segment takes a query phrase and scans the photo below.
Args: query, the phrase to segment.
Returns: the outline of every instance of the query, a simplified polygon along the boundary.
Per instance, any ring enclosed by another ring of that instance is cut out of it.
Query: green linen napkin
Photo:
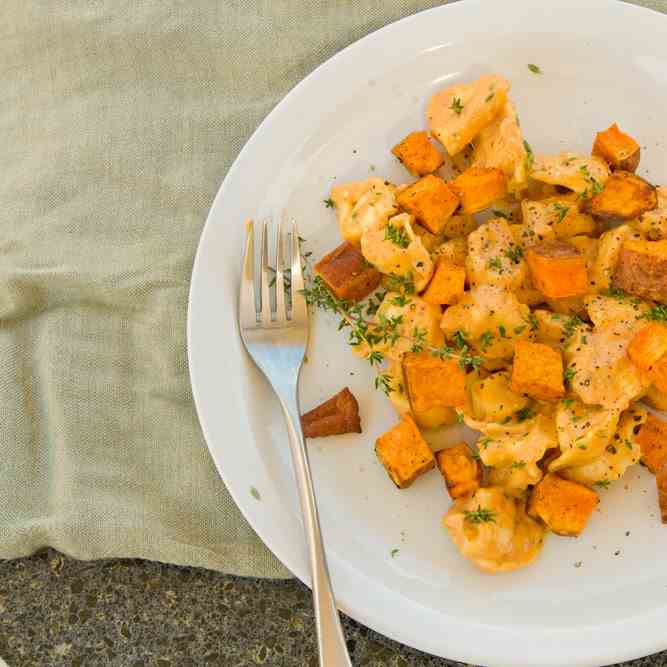
[[[230,163],[259,122],[293,85],[329,56],[369,32],[403,16],[441,3],[427,0],[244,0],[117,0],[111,3],[82,0],[4,0],[0,33],[0,162],[0,223],[0,354],[4,364],[0,382],[0,558],[20,557],[48,544],[77,558],[136,557],[206,567],[243,575],[285,577],[290,575],[250,530],[218,477],[200,432],[190,390],[186,363],[185,328],[188,282],[197,242],[209,206]],[[667,10],[666,1],[641,3]]]

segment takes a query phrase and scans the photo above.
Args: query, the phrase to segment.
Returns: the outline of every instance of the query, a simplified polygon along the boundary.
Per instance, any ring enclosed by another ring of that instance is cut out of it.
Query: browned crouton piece
[[[532,516],[540,519],[556,534],[567,536],[578,536],[584,528],[589,518],[599,501],[597,493],[584,485],[564,479],[553,473],[549,473],[535,486],[530,497],[528,508],[528,513]]]
[[[480,486],[481,478],[481,469],[479,463],[473,456],[469,446],[465,443],[460,443],[452,447],[438,451],[435,455],[437,465],[445,481],[447,488],[452,499],[474,494]]]
[[[642,462],[647,466],[652,473],[656,474],[663,466],[667,461],[667,423],[653,414],[649,414],[647,420],[641,426],[635,441],[640,445]]]
[[[459,206],[459,200],[442,178],[434,175],[427,175],[408,187],[397,195],[397,203],[405,211],[411,214],[425,227],[433,234],[440,234],[448,220]]]
[[[419,424],[428,428],[432,428],[453,422],[456,416],[452,408],[465,406],[467,398],[464,373],[456,360],[435,357],[428,353],[411,353],[404,354],[402,362],[407,391],[413,415]]]
[[[657,241],[630,240],[622,243],[613,277],[613,286],[636,296],[661,302],[667,302],[667,240]]]
[[[614,220],[619,219],[628,220],[640,217],[643,213],[655,209],[658,203],[656,188],[637,175],[624,171],[616,171],[607,180],[602,190],[590,200],[590,212],[595,216],[604,220]]]
[[[421,176],[432,173],[438,169],[443,163],[443,157],[437,149],[429,140],[427,132],[423,131],[412,132],[399,143],[393,147],[391,151],[407,169],[410,173],[416,176]]]
[[[583,295],[589,290],[586,262],[584,255],[572,245],[561,241],[545,241],[527,248],[526,256],[534,286],[547,297],[552,299]]]
[[[656,482],[658,494],[658,498],[661,515],[661,520],[663,524],[667,524],[667,464],[664,464],[656,474]]]
[[[602,132],[597,133],[592,150],[593,155],[600,157],[606,161],[612,169],[618,169],[630,172],[634,172],[639,164],[640,158],[640,145],[630,136],[621,131],[616,123],[615,123]]]
[[[495,168],[470,167],[450,183],[450,187],[461,201],[463,214],[470,214],[476,213],[488,207],[494,202],[505,197],[507,190],[506,177],[502,170]]]
[[[405,488],[411,485],[417,477],[432,469],[435,465],[433,453],[419,431],[414,421],[409,415],[405,415],[402,421],[377,439],[375,449],[377,455],[392,480],[398,488]]]
[[[511,385],[511,389],[518,393],[523,393],[540,400],[556,400],[564,395],[565,391],[563,381],[563,366],[561,354],[548,345],[521,340],[516,342]]]
[[[315,273],[320,276],[330,290],[340,299],[352,301],[358,301],[364,298],[378,287],[382,276],[380,272],[366,262],[359,248],[350,242],[345,241],[315,264],[314,269]]]
[[[652,322],[640,329],[634,336],[628,348],[628,355],[635,365],[641,370],[647,372],[652,371],[655,366],[658,362],[667,352],[667,326],[656,322]]]
[[[465,286],[466,272],[464,267],[458,266],[448,261],[444,257],[439,257],[436,262],[433,275],[425,291],[421,294],[421,298],[428,303],[443,305],[450,305],[456,303],[464,291]]]
[[[346,386],[344,389],[320,405],[301,416],[301,423],[304,436],[310,438],[329,436],[355,432],[362,433],[360,421],[358,401]]]

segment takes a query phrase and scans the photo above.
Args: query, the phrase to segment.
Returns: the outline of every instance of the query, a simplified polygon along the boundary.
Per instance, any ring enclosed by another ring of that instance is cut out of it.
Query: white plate
[[[499,0],[480,2],[470,0],[419,14],[382,29],[336,55],[292,90],[257,130],[232,167],[216,198],[201,239],[193,273],[189,311],[189,358],[194,395],[205,437],[225,483],[252,526],[287,567],[306,583],[309,579],[282,415],[269,389],[241,348],[235,318],[244,217],[287,212],[296,218],[316,257],[340,242],[333,214],[322,205],[332,183],[368,177],[372,173],[403,183],[409,178],[388,150],[409,131],[423,128],[425,103],[434,89],[488,72],[498,72],[511,80],[524,134],[537,151],[589,150],[595,133],[615,121],[642,141],[641,174],[657,182],[667,182],[665,128],[667,113],[667,17],[626,4],[596,0],[537,3]],[[342,609],[357,620],[401,642],[438,655],[469,662],[517,667],[599,665],[667,649],[667,571],[663,562],[667,547],[667,529],[659,526],[653,478],[637,466],[602,495],[601,508],[579,540],[549,536],[542,556],[534,566],[512,574],[493,576],[480,573],[459,555],[439,523],[450,502],[437,473],[424,476],[408,490],[398,492],[374,457],[373,442],[396,419],[386,400],[371,388],[373,374],[365,362],[355,359],[328,316],[317,315],[309,359],[302,376],[302,404],[306,410],[347,384],[360,400],[364,434],[310,442],[309,447],[335,590]],[[544,73],[539,77],[528,70],[527,63],[539,64]],[[249,493],[252,485],[261,492],[259,502]]]

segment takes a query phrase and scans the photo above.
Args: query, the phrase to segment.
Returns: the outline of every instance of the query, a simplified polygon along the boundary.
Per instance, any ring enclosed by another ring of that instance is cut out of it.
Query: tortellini
[[[527,270],[521,247],[517,245],[507,222],[502,219],[495,219],[487,223],[481,225],[468,236],[468,253],[466,261],[466,271],[471,287],[482,285],[492,285],[510,290],[518,288],[525,282]]]
[[[374,177],[365,181],[353,182],[334,186],[331,191],[331,199],[334,203],[338,220],[341,237],[346,240],[356,244],[360,242],[363,232],[373,224],[385,222],[398,211],[395,196],[395,187],[387,181]]]
[[[470,384],[469,390],[473,415],[476,420],[487,422],[502,422],[527,406],[529,401],[524,395],[514,392],[510,387],[510,375],[506,372],[496,372],[487,377],[474,379]]]
[[[478,489],[474,495],[457,501],[444,516],[443,523],[449,532],[452,539],[463,555],[484,571],[493,572],[506,572],[528,565],[539,555],[544,539],[544,528],[526,514],[523,503],[505,493],[501,488],[492,486]]]
[[[595,290],[599,292],[610,289],[612,285],[612,277],[617,263],[619,252],[624,241],[639,238],[639,234],[628,225],[622,225],[604,232],[600,237],[595,259],[589,272],[591,283]]]
[[[361,237],[361,251],[366,260],[382,273],[403,276],[411,276],[414,284],[415,290],[419,292],[426,286],[433,272],[433,262],[429,253],[424,246],[421,239],[413,230],[411,215],[404,213],[393,217],[386,221],[379,221],[366,228]]]
[[[531,338],[530,311],[529,307],[519,302],[514,294],[503,289],[489,285],[480,285],[465,293],[456,305],[449,307],[442,317],[441,327],[448,339],[453,340],[459,331],[468,343],[488,359],[511,359],[514,352],[514,346],[517,340]]]
[[[531,176],[535,180],[549,184],[563,186],[579,194],[593,195],[601,188],[609,177],[610,173],[608,166],[602,159],[594,156],[588,156],[566,151],[556,155],[540,155],[536,156]]]

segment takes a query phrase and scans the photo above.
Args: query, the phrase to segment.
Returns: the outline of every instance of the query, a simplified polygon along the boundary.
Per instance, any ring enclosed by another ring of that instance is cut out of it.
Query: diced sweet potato
[[[411,214],[425,227],[433,234],[440,234],[447,221],[459,206],[459,199],[442,178],[434,175],[427,175],[398,194],[397,199],[398,204],[402,209]]]
[[[405,415],[400,423],[396,425],[376,440],[375,450],[378,457],[392,480],[398,488],[405,488],[411,485],[417,477],[432,469],[435,465],[435,461],[432,451],[421,435],[414,421],[409,415]]]
[[[561,354],[548,345],[526,341],[517,341],[515,351],[511,385],[512,390],[519,393],[523,393],[540,400],[555,400],[563,396],[565,392],[563,381],[563,366]]]
[[[583,295],[588,291],[588,278],[585,258],[583,254],[572,245],[561,241],[545,241],[528,248],[526,255],[534,286],[549,298],[560,298]]]
[[[359,408],[356,398],[346,386],[344,389],[317,407],[302,415],[301,422],[304,436],[310,438],[323,437],[348,433],[362,433],[359,412]]]
[[[593,215],[604,220],[628,220],[637,218],[646,212],[656,208],[658,201],[655,187],[637,175],[624,171],[616,171],[609,177],[602,190],[590,200],[590,210]]]
[[[632,339],[628,348],[628,355],[635,365],[641,370],[647,372],[652,371],[655,366],[658,362],[667,352],[667,327],[657,322],[652,322],[639,330]]]
[[[424,427],[432,428],[452,422],[456,417],[451,408],[465,406],[467,399],[465,375],[455,359],[440,359],[428,353],[407,353],[402,360],[408,395],[415,420]]]
[[[621,131],[616,123],[615,123],[602,132],[598,132],[592,149],[592,154],[602,158],[609,164],[612,169],[618,169],[630,172],[634,172],[639,164],[640,158],[640,146],[633,138]]]
[[[667,464],[663,464],[660,470],[656,474],[656,482],[659,506],[661,514],[661,520],[663,524],[667,524]]]
[[[432,277],[428,285],[425,290],[421,295],[422,299],[428,303],[434,304],[449,305],[456,303],[464,291],[465,285],[466,273],[465,268],[456,265],[448,261],[444,257],[439,257],[436,261],[435,269]]]
[[[667,393],[661,391],[655,384],[650,386],[646,393],[642,398],[642,402],[657,410],[663,411],[667,410]]]
[[[381,277],[380,272],[366,262],[359,248],[350,242],[345,241],[315,264],[315,273],[321,277],[329,288],[338,298],[353,301],[359,301],[376,289],[380,283]]]
[[[663,466],[667,461],[667,423],[653,414],[649,414],[646,422],[641,425],[636,441],[639,445],[641,450],[642,460],[652,473],[656,474]]]
[[[392,148],[392,152],[406,168],[410,173],[416,176],[421,176],[432,173],[438,169],[443,163],[443,157],[437,149],[429,140],[427,132],[423,131],[412,132],[399,143]]]
[[[450,182],[450,188],[461,200],[463,214],[474,214],[488,207],[494,202],[504,198],[507,192],[506,177],[502,170],[494,168],[471,167]]]
[[[627,240],[621,245],[613,277],[613,286],[636,296],[662,302],[667,302],[667,241],[655,241]]]
[[[471,450],[466,443],[460,443],[452,447],[436,452],[435,457],[437,465],[444,479],[451,498],[455,500],[461,497],[475,493],[480,486],[481,478],[481,469],[479,463],[473,458]]]
[[[600,500],[596,492],[584,485],[564,479],[554,473],[549,473],[534,487],[529,502],[528,511],[530,515],[541,519],[554,533],[565,536],[578,536],[584,528],[589,518]]]

